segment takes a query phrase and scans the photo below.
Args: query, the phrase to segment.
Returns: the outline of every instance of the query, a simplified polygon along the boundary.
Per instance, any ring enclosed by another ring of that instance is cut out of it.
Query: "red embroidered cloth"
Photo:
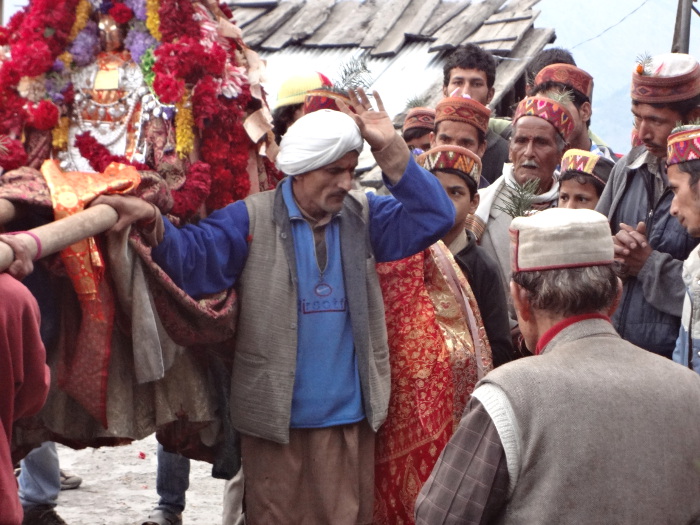
[[[104,278],[104,262],[93,237],[72,245],[61,252],[61,258],[78,296],[83,316],[76,346],[61,362],[58,372],[58,384],[106,428],[106,402],[107,367],[109,360],[115,309],[113,293],[109,284]],[[62,172],[55,160],[48,160],[42,166],[41,171],[49,187],[56,221],[83,210],[86,204],[100,194],[111,193],[125,193],[139,186],[141,178],[135,167],[111,163],[103,173]]]
[[[387,420],[378,432],[375,459],[375,501],[374,524],[412,524],[414,504],[419,491],[427,479],[437,459],[453,433],[479,376],[478,369],[485,373],[491,368],[491,352],[478,308],[470,288],[444,244],[438,243],[425,251],[403,260],[377,265],[384,300],[390,353],[391,379],[391,394]],[[476,325],[473,331],[463,309],[464,302],[470,310]],[[462,299],[455,296],[453,283],[458,282]]]

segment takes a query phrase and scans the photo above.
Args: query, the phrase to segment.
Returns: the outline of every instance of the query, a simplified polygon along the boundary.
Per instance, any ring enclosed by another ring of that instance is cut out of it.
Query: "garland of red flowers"
[[[186,90],[192,93],[191,100],[195,127],[201,132],[201,163],[195,163],[187,183],[179,190],[178,205],[186,215],[194,209],[194,204],[205,196],[208,212],[249,195],[250,185],[247,162],[254,146],[243,126],[252,99],[247,82],[235,80],[233,95],[230,89],[232,79],[244,79],[244,72],[231,74],[231,68],[238,68],[236,54],[242,44],[230,38],[226,39],[228,50],[217,43],[206,43],[206,30],[197,20],[191,0],[161,0],[158,10],[161,45],[153,52],[155,57],[153,90],[162,102],[170,104],[181,103]],[[57,57],[67,49],[70,33],[75,21],[79,0],[31,0],[30,5],[12,17],[7,27],[0,29],[0,45],[10,45],[9,58],[0,65],[0,133],[18,137],[26,124],[42,129],[50,129],[59,121],[56,107],[49,103],[32,104],[17,93],[17,86],[22,76],[35,76],[50,72]],[[124,157],[112,155],[91,136],[79,139],[81,154],[100,172],[112,161],[134,165],[139,169],[148,169],[145,165],[128,161]],[[135,14],[123,2],[115,1],[109,11],[117,22],[124,23]],[[0,166],[13,165],[21,161],[18,148],[13,143]],[[231,19],[231,12],[225,4],[220,4],[221,11]],[[270,163],[266,163],[268,174],[274,173]],[[67,90],[64,96],[72,98]]]
[[[191,165],[187,171],[186,180],[182,187],[171,192],[173,197],[174,203],[171,213],[185,220],[189,219],[195,215],[210,194],[211,186],[211,169],[208,163],[198,161]]]
[[[108,14],[113,18],[116,23],[121,24],[125,24],[131,21],[134,15],[133,11],[127,6],[123,3],[115,2],[113,6],[108,10]]]
[[[57,106],[48,100],[43,100],[34,106],[33,104],[28,107],[29,115],[27,123],[37,130],[46,131],[53,129],[58,123],[60,112]]]
[[[27,164],[28,157],[23,145],[19,140],[13,139],[5,139],[2,144],[4,151],[0,151],[0,166],[3,170],[8,171],[16,169]]]
[[[199,25],[195,19],[195,11],[190,0],[166,0],[161,3],[159,10],[160,24],[160,32],[162,36],[162,41],[166,43],[171,43],[181,38],[191,38],[198,41],[201,37],[201,31]]]
[[[0,31],[0,45],[10,45],[10,56],[0,67],[0,133],[18,137],[26,121],[30,117],[41,126],[48,126],[49,121],[53,119],[53,110],[46,105],[37,110],[28,112],[23,109],[29,102],[17,93],[17,86],[22,76],[34,77],[50,71],[56,59],[65,48],[74,22],[78,0],[33,0],[29,5],[14,15],[7,26]],[[58,122],[57,116],[53,124]]]
[[[206,46],[202,44],[202,31],[194,17],[195,12],[190,0],[163,0],[158,11],[163,44],[154,52],[155,57],[153,89],[162,103],[173,104],[181,100],[187,88],[192,87],[192,107],[195,127],[201,132],[200,158],[210,166],[211,188],[206,203],[208,211],[219,209],[250,194],[250,177],[247,170],[250,152],[254,146],[243,126],[248,106],[252,99],[248,84],[244,84],[236,98],[228,98],[220,94],[220,84],[224,76],[227,62],[234,67],[238,66],[235,53],[240,47],[236,41],[227,39],[230,48],[228,52],[218,43]],[[222,5],[222,11],[230,16],[230,10]]]
[[[148,165],[134,161],[130,161],[124,156],[113,155],[108,148],[100,143],[88,132],[84,132],[76,137],[75,144],[81,155],[89,162],[91,167],[97,172],[104,172],[107,167],[113,162],[134,166],[137,170],[143,170],[147,171],[152,169]]]
[[[171,192],[173,197],[174,203],[171,213],[185,220],[189,219],[199,212],[201,206],[210,194],[211,184],[210,166],[204,162],[198,161],[189,166],[186,175],[186,180],[182,187]],[[147,165],[134,161],[130,161],[125,157],[111,154],[107,148],[101,144],[89,133],[85,132],[77,136],[75,144],[82,156],[87,159],[93,169],[98,172],[103,172],[113,162],[134,166],[137,170],[149,171],[153,169]]]

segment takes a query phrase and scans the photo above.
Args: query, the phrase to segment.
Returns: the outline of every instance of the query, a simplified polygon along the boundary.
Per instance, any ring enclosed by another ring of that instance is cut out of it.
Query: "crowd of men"
[[[454,292],[458,306],[473,294],[478,309],[464,305],[472,361],[486,351],[494,369],[482,367],[464,413],[449,431],[449,442],[419,466],[402,503],[416,523],[700,523],[700,327],[697,300],[700,295],[700,64],[690,55],[669,53],[650,58],[632,71],[631,110],[634,117],[633,146],[620,158],[591,131],[593,78],[559,50],[544,52],[528,79],[529,95],[519,102],[511,120],[494,118],[487,106],[494,96],[496,59],[476,45],[456,49],[444,65],[443,99],[433,108],[412,108],[399,135],[376,92],[373,103],[360,88],[314,112],[304,102],[310,90],[329,86],[324,75],[306,75],[278,101],[280,150],[275,164],[286,176],[275,189],[235,202],[195,224],[177,227],[152,204],[134,196],[100,196],[95,202],[110,205],[120,214],[114,232],[139,227],[151,244],[153,259],[182,290],[195,299],[235,287],[240,307],[233,352],[230,420],[241,435],[244,521],[250,524],[291,523],[346,524],[379,523],[380,511],[398,503],[375,500],[375,447],[396,391],[395,366],[378,263],[406,260],[443,242],[457,270],[469,293]],[[1,388],[12,409],[2,409],[0,523],[58,523],[54,501],[23,505],[34,521],[22,520],[8,453],[13,420],[40,409],[47,385],[34,302],[17,282],[0,273],[2,290]],[[390,196],[355,189],[355,170],[364,142],[371,148]],[[171,504],[163,498],[145,524],[181,524],[186,482]],[[17,256],[9,272],[21,277],[32,269],[28,250],[16,237],[1,236]],[[410,381],[430,383],[429,375],[417,374]],[[408,400],[411,411],[423,401]],[[410,352],[401,366],[411,367]]]

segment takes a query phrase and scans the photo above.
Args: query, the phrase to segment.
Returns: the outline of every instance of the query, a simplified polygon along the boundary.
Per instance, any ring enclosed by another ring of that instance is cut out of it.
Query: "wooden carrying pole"
[[[117,222],[118,214],[111,206],[104,204],[99,204],[66,218],[32,229],[31,232],[37,236],[41,242],[42,248],[41,257],[58,252],[81,240],[104,232],[110,228]],[[6,270],[14,259],[14,254],[11,248],[7,244],[0,242],[0,271]],[[28,239],[32,257],[35,258],[38,248],[35,239],[30,235],[21,233],[16,236]]]

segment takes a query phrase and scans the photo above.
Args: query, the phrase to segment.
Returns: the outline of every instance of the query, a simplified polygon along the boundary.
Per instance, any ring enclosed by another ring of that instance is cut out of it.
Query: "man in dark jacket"
[[[623,338],[650,351],[670,358],[677,338],[685,291],[682,275],[683,262],[697,243],[669,213],[673,197],[666,174],[667,139],[677,122],[687,123],[700,115],[700,66],[694,58],[685,54],[669,53],[650,58],[639,64],[633,73],[631,94],[635,128],[642,145],[634,148],[616,164],[596,209],[608,216],[615,239],[615,255],[625,275],[622,302],[613,319],[614,326]]]

